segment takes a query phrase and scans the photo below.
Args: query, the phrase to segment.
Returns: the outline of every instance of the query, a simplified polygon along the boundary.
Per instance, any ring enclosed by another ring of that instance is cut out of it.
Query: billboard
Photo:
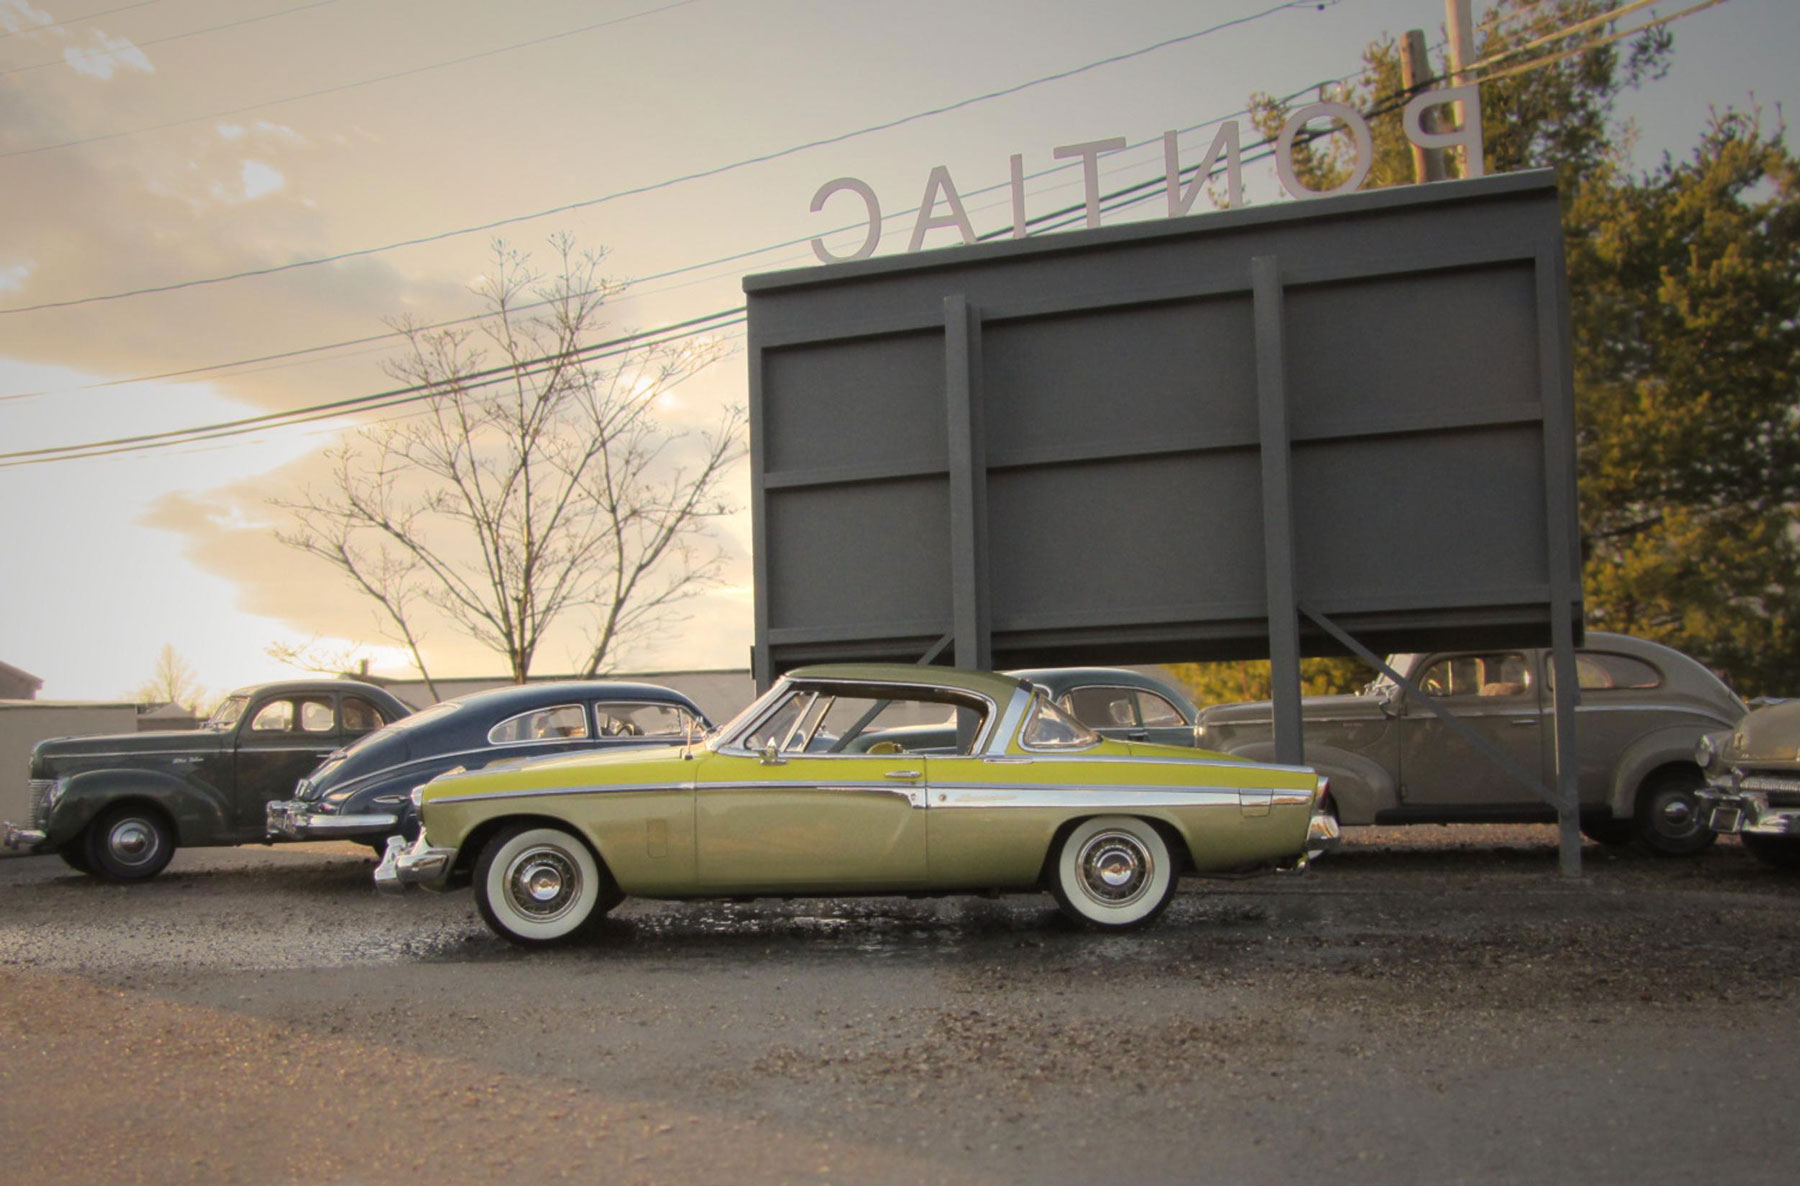
[[[758,680],[818,660],[943,658],[978,667],[1196,660],[1342,651],[1321,617],[1373,650],[1410,650],[1448,639],[1475,645],[1541,645],[1581,628],[1573,421],[1559,199],[1547,172],[1400,188],[747,277]]]

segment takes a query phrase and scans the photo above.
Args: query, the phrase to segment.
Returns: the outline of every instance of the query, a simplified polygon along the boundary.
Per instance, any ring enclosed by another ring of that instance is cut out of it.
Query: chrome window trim
[[[835,678],[807,679],[807,684],[842,688],[871,687],[918,689],[975,698],[987,706],[982,731],[975,739],[969,754],[938,755],[942,757],[979,757],[991,742],[1000,713],[998,705],[984,693],[927,682],[863,681]],[[769,704],[746,725],[713,747],[714,752],[747,757],[760,757],[759,753],[740,743],[741,739],[752,734],[785,703],[792,681],[784,677],[764,697]],[[789,760],[838,759],[894,756],[857,753],[819,753],[806,752],[781,755]],[[954,708],[954,703],[945,702],[946,706]]]
[[[1007,743],[1018,735],[1025,712],[1035,695],[1033,688],[1020,687],[1015,690],[983,756],[998,757],[1006,756]]]
[[[487,748],[497,749],[544,743],[592,741],[594,734],[594,721],[584,702],[564,702],[520,711],[493,724],[486,732]],[[503,726],[530,716],[557,711],[573,707],[581,712],[585,732],[580,736],[564,736],[556,738],[529,738],[511,741],[494,741],[494,733]]]

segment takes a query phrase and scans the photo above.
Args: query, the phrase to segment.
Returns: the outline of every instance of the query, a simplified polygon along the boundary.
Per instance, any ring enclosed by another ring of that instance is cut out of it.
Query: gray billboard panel
[[[1557,616],[1578,635],[1580,618],[1566,302],[1557,193],[1548,174],[1523,174],[1368,193],[748,277],[758,678],[822,658],[916,658],[949,635],[957,662],[982,666],[1277,656],[1285,634],[1309,653],[1340,648],[1295,606],[1328,619],[1374,649],[1404,650],[1451,638],[1477,645],[1549,644]]]

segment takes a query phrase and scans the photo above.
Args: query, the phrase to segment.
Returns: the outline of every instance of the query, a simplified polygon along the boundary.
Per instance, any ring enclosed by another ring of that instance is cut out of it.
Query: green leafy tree
[[[1504,0],[1486,13],[1477,38],[1486,173],[1552,167],[1562,188],[1571,295],[1585,592],[1591,625],[1664,641],[1729,674],[1744,695],[1800,691],[1800,325],[1800,174],[1781,125],[1766,128],[1758,112],[1718,111],[1689,157],[1636,173],[1627,162],[1634,131],[1615,114],[1619,96],[1666,73],[1674,47],[1666,26],[1621,40],[1602,0]],[[1411,182],[1413,169],[1399,121],[1403,100],[1397,42],[1389,36],[1369,45],[1363,78],[1326,96],[1369,112],[1374,154],[1368,187]],[[1341,130],[1296,144],[1295,172],[1304,185],[1324,190],[1349,176],[1351,145]],[[1258,128],[1273,137],[1294,106],[1258,94],[1251,103]],[[1312,673],[1341,691],[1361,678],[1348,669]]]

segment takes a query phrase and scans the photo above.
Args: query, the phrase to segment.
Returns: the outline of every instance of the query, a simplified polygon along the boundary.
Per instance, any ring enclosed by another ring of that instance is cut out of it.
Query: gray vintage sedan
[[[1732,725],[1746,707],[1711,671],[1676,650],[1628,636],[1590,632],[1576,656],[1579,687],[1577,734],[1582,830],[1603,844],[1636,840],[1657,855],[1694,855],[1713,841],[1698,795],[1705,782],[1693,751],[1701,736]],[[1307,697],[1303,703],[1306,763],[1328,776],[1339,821],[1345,825],[1433,822],[1523,822],[1554,819],[1554,811],[1462,738],[1413,696],[1383,677],[1354,695]],[[1526,649],[1454,650],[1389,656],[1388,665],[1547,785],[1555,782],[1552,682],[1548,650]],[[1262,761],[1274,757],[1269,702],[1213,705],[1200,711],[1200,746]]]

